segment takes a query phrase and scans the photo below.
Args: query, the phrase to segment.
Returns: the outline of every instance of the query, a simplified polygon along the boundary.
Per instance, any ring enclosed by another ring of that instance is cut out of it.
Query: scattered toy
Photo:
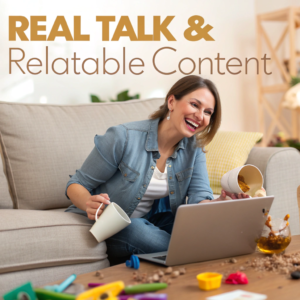
[[[44,285],[44,289],[60,293],[64,291],[76,278],[78,276],[75,274],[73,274],[70,276],[64,281],[59,285],[45,286]]]
[[[28,282],[10,291],[3,295],[3,299],[6,300],[20,300],[25,298],[26,296],[26,300],[34,300],[36,299],[36,295],[33,289],[31,282]]]
[[[116,299],[116,298],[124,288],[125,286],[123,281],[116,281],[118,282],[114,282],[107,284],[91,289],[83,293],[79,294],[76,298],[76,300],[86,300],[91,298],[92,299]],[[40,300],[39,296],[38,299]]]
[[[225,281],[226,284],[248,284],[248,280],[246,274],[241,272],[235,272],[237,273],[233,273],[228,276]]]
[[[199,288],[206,291],[216,289],[220,287],[221,285],[222,278],[222,274],[216,273],[207,272],[205,273],[201,273],[197,275],[197,279],[199,284]]]
[[[294,279],[300,279],[300,271],[295,271],[291,273],[291,277]]]
[[[121,300],[128,300],[132,299],[139,300],[167,300],[167,294],[158,294],[147,293],[143,294],[127,295],[124,295],[118,296],[118,299]]]
[[[68,294],[64,293],[60,293],[44,289],[40,288],[34,288],[34,291],[36,295],[36,298],[40,300],[75,300],[77,296],[75,295]]]
[[[147,284],[142,284],[131,286],[127,286],[124,288],[124,292],[127,294],[135,294],[147,292],[151,292],[167,288],[169,286],[165,283],[149,283]],[[80,300],[79,298],[78,300]]]
[[[140,263],[139,258],[137,256],[133,255],[131,255],[130,260],[127,260],[126,262],[126,266],[130,268],[139,269]]]

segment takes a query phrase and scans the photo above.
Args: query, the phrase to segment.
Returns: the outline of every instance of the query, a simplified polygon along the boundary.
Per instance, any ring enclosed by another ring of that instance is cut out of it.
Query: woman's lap
[[[167,251],[174,221],[174,217],[171,212],[167,212],[154,215],[148,220],[144,218],[135,218],[131,219],[131,224],[113,236],[106,240],[108,258],[111,262],[119,263],[124,262],[133,254],[155,253],[156,252]]]
[[[155,252],[167,251],[169,243],[174,222],[174,217],[172,212],[165,212],[163,213],[155,214],[147,220],[146,218],[131,218],[131,224],[113,236],[105,240],[107,248],[108,259],[110,260],[111,265],[122,263],[129,259],[132,254],[156,253]],[[80,210],[71,209],[66,211],[82,214]]]

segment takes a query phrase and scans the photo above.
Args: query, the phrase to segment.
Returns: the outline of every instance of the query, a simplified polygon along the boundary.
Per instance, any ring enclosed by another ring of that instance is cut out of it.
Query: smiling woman
[[[170,115],[169,119],[179,131],[179,126],[188,128],[191,133],[186,137],[189,137],[195,134],[198,146],[202,148],[211,141],[221,124],[221,104],[219,94],[214,84],[210,80],[201,78],[200,76],[192,75],[182,78],[174,84],[166,96],[164,104],[155,112],[149,117],[153,119],[159,118],[165,120],[168,113]],[[185,125],[181,125],[184,120]]]
[[[166,97],[163,105],[146,120],[128,123],[109,128],[104,136],[95,136],[95,147],[81,167],[70,179],[66,188],[66,194],[73,203],[66,211],[81,214],[94,221],[99,207],[98,215],[102,214],[104,209],[101,203],[108,204],[114,202],[120,206],[131,219],[131,224],[106,240],[108,258],[112,264],[125,262],[133,254],[151,253],[167,251],[177,209],[180,205],[201,203],[205,201],[214,201],[207,174],[205,153],[203,147],[210,142],[220,125],[221,115],[221,106],[218,91],[211,81],[192,75],[181,79],[173,85]],[[225,200],[226,195],[221,195],[218,201]]]

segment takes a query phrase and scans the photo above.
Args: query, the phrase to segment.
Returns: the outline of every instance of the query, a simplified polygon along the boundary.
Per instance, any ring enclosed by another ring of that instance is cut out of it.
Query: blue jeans
[[[155,252],[167,251],[173,227],[175,217],[172,212],[168,211],[168,212],[157,213],[146,219],[147,215],[141,218],[131,218],[131,224],[113,236],[105,240],[107,247],[107,253],[111,266],[122,263],[129,259],[132,254],[156,253]],[[78,209],[68,209],[65,211],[69,212],[78,213],[87,216],[86,213]]]
[[[146,218],[131,218],[131,224],[116,234],[106,240],[108,258],[112,266],[113,265],[123,263],[133,254],[155,253],[156,252],[167,251],[170,240],[174,222],[174,215],[170,212],[163,212],[151,216],[148,221]]]

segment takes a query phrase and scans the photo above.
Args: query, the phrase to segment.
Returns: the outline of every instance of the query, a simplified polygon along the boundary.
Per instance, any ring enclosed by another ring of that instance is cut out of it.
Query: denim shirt
[[[94,139],[95,146],[79,170],[72,176],[67,184],[66,191],[67,197],[67,189],[71,184],[76,183],[83,186],[93,195],[104,193],[108,194],[111,202],[115,202],[130,216],[136,208],[146,191],[153,174],[157,161],[160,157],[157,140],[159,119],[149,120],[132,122],[110,127],[104,135],[96,135]],[[165,198],[155,200],[151,210],[146,216],[148,217],[159,212],[170,211],[175,215],[178,207],[186,202],[186,197],[188,197],[187,204],[197,203],[205,199],[213,200],[213,195],[210,186],[207,171],[205,154],[202,149],[196,146],[195,136],[188,138],[183,138],[178,144],[173,154],[167,160],[167,170],[169,190],[169,196]],[[78,210],[75,205],[69,206]]]

